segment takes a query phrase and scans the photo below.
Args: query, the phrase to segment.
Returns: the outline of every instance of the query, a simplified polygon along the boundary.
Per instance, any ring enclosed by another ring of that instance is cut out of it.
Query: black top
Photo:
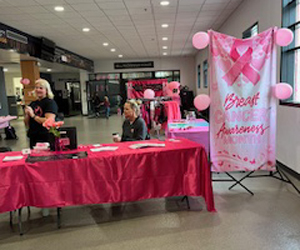
[[[33,110],[35,115],[41,117],[45,117],[45,113],[51,113],[57,115],[58,109],[57,105],[55,101],[46,97],[47,98],[45,98],[41,100],[37,100],[30,103],[29,105]],[[39,123],[37,122],[32,118],[30,118],[29,125],[29,129],[28,133],[29,137],[31,135],[43,133],[48,133],[48,130]]]
[[[125,120],[123,124],[123,128],[122,141],[132,141],[145,140],[147,135],[147,130],[145,122],[141,117],[138,117],[131,125],[129,121],[130,120]]]

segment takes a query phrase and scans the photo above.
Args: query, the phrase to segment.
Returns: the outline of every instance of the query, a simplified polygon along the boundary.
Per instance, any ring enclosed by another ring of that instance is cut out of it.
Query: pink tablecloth
[[[197,120],[189,122],[187,121],[183,123],[174,122],[170,122],[168,125],[167,138],[184,138],[195,142],[203,145],[204,146],[207,153],[209,152],[209,125],[205,120],[201,119],[197,119]]]
[[[12,120],[17,119],[17,117],[15,116],[1,116],[0,119],[0,129],[5,128],[9,126],[9,122]]]
[[[25,206],[46,207],[59,207],[75,205],[110,203],[136,201],[144,199],[186,195],[191,196],[204,196],[208,211],[215,211],[212,189],[210,168],[207,161],[207,157],[203,147],[196,143],[186,140],[179,142],[165,141],[166,148],[149,148],[134,150],[128,147],[132,143],[118,143],[119,149],[113,152],[92,152],[88,149],[81,149],[81,151],[88,150],[88,158],[40,162],[32,164],[25,162],[25,159],[13,162],[1,162],[5,155],[17,155],[17,151],[0,155],[0,212],[11,211]],[[163,142],[153,140],[157,143]]]

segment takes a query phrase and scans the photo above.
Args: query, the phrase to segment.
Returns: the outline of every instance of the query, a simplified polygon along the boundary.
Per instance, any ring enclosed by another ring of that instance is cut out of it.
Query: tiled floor
[[[255,193],[253,197],[239,187],[228,191],[229,183],[214,182],[214,191],[217,213],[210,213],[205,210],[202,198],[192,198],[191,203],[191,211],[186,210],[186,205],[177,198],[146,200],[141,202],[110,205],[111,204],[63,208],[62,213],[62,227],[59,231],[56,227],[56,212],[53,208],[49,217],[43,218],[39,209],[33,208],[30,220],[26,221],[26,211],[24,215],[24,223],[25,235],[20,237],[17,232],[17,225],[14,232],[9,227],[9,213],[0,214],[0,250],[17,249],[27,250],[32,249],[54,250],[83,249],[120,249],[124,250],[145,249],[194,249],[215,250],[219,249],[238,250],[242,249],[277,250],[300,250],[300,197],[291,186],[273,178],[268,177],[248,179],[243,183]],[[104,143],[111,142],[111,133],[121,131],[122,118],[113,115],[109,120],[101,119],[89,119],[81,116],[66,119],[66,124],[76,126],[78,130],[78,143]],[[20,121],[16,121],[11,124],[15,127],[19,137],[19,141],[10,141],[0,140],[0,146],[11,146],[15,151],[27,147],[24,124]],[[226,178],[226,176],[219,175],[215,177]],[[294,180],[299,187],[299,181]]]

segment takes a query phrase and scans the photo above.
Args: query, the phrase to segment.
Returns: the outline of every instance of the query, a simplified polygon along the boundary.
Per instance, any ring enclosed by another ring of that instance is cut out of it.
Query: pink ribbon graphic
[[[247,50],[243,55],[240,55],[238,51],[237,52],[237,47],[240,45],[250,45],[248,41],[236,40],[233,45],[230,54],[230,58],[235,62],[230,69],[223,77],[223,79],[227,82],[229,86],[232,86],[239,76],[241,74],[243,74],[246,78],[254,84],[252,85],[256,85],[260,79],[260,76],[258,72],[254,69],[250,63],[251,63],[251,59],[253,51],[253,50],[250,46]]]

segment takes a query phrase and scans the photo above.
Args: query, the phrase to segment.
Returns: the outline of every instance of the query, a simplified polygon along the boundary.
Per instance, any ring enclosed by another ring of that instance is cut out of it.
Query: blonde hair
[[[50,85],[48,81],[44,79],[38,79],[37,81],[36,79],[35,85],[37,85],[38,84],[46,89],[46,95],[49,99],[53,99],[54,97],[54,95],[51,89]]]
[[[139,117],[140,113],[140,106],[139,102],[133,99],[129,100],[127,100],[126,103],[130,105],[131,109],[133,109],[137,117]]]

